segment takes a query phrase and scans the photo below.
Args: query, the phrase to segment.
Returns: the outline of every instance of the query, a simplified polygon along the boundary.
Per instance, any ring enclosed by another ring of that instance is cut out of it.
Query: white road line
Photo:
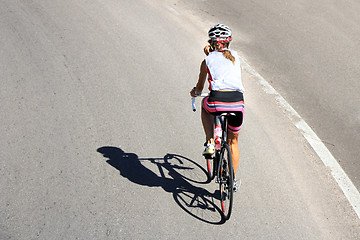
[[[246,62],[244,59],[240,58],[242,65],[243,69],[247,71],[256,77],[266,93],[274,95],[275,99],[287,114],[289,118],[293,123],[300,131],[322,161],[326,167],[330,169],[333,177],[336,181],[351,205],[360,220],[360,194],[352,182],[337,161],[314,131],[310,127],[292,107],[267,81],[248,64]]]
[[[170,12],[174,13],[174,14],[179,16],[180,15],[179,12],[178,12],[173,8],[169,6],[166,6],[166,7]]]

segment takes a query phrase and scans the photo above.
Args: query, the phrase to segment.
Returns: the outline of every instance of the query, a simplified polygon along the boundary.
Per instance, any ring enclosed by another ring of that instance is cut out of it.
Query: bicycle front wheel
[[[214,163],[215,159],[210,158],[206,158],[207,172],[208,182],[210,182],[214,177]]]
[[[220,159],[219,163],[221,164],[220,169],[219,175],[220,177],[219,181],[220,197],[222,213],[225,220],[229,219],[231,214],[233,201],[233,195],[234,175],[234,171],[232,161],[231,153],[229,145],[225,142],[221,150]]]

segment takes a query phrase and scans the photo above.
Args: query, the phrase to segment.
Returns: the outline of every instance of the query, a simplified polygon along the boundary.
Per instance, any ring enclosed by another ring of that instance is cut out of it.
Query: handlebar
[[[196,110],[195,101],[195,97],[192,97],[192,108],[195,113]]]
[[[195,98],[197,97],[192,97],[192,107],[194,113],[196,111]],[[209,93],[201,93],[201,94],[197,96],[201,97],[205,97],[209,95]]]

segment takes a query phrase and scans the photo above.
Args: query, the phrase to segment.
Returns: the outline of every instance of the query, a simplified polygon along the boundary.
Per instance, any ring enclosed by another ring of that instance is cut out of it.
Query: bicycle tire
[[[211,182],[214,178],[216,174],[217,166],[218,165],[217,163],[219,159],[219,153],[220,152],[216,151],[214,157],[212,158],[207,158],[206,161],[207,172],[208,182]]]
[[[222,147],[221,149],[220,158],[220,164],[222,164],[219,174],[220,178],[219,179],[219,184],[220,196],[221,208],[224,219],[224,220],[228,220],[230,217],[232,211],[233,199],[234,176],[234,172],[231,153],[229,145],[225,142]]]
[[[206,166],[207,172],[208,182],[212,181],[214,178],[214,159],[210,158],[206,158]]]

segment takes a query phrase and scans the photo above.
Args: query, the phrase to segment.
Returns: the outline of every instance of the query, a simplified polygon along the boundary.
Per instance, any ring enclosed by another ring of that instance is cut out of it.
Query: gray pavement
[[[177,6],[182,6],[210,22],[221,21],[233,27],[237,41],[232,45],[240,50],[243,56],[251,66],[269,82],[301,115],[312,128],[339,162],[354,184],[360,190],[360,146],[360,84],[360,61],[358,56],[359,48],[360,30],[359,26],[360,18],[360,2],[353,0],[340,2],[335,0],[327,1],[266,1],[261,0],[249,1],[229,1],[222,7],[218,6],[216,0],[193,2],[191,7],[187,1],[178,1]]]
[[[233,214],[229,222],[222,224],[216,197],[216,183],[207,184],[201,152],[204,138],[199,113],[192,113],[188,92],[196,81],[199,65],[203,57],[202,48],[206,40],[206,16],[192,14],[197,8],[174,1],[162,2],[137,1],[0,1],[0,70],[2,85],[0,92],[0,147],[0,239],[176,239],[223,238],[224,234],[231,239],[360,239],[360,221],[329,172],[299,132],[281,110],[273,97],[264,92],[255,77],[244,71],[244,82],[246,89],[246,119],[241,135],[241,166],[239,173],[242,179],[242,187],[235,197]]]

